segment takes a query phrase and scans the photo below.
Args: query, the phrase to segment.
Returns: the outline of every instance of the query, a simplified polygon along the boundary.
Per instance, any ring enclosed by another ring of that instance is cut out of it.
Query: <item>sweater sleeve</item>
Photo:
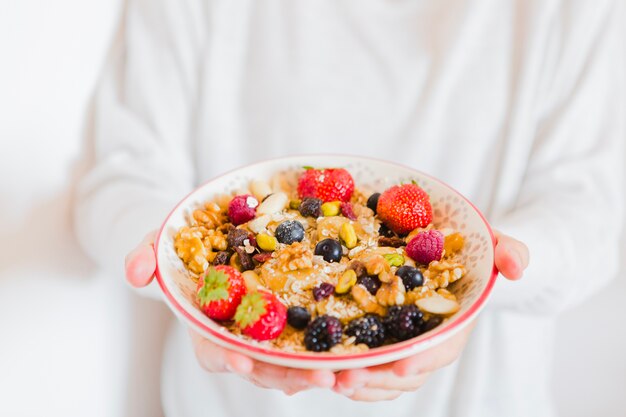
[[[617,270],[620,234],[623,217],[623,165],[624,145],[622,79],[624,72],[620,46],[617,13],[611,2],[592,2],[585,13],[569,13],[581,2],[572,2],[561,9],[554,25],[554,37],[551,41],[553,61],[548,66],[538,106],[538,128],[527,171],[516,206],[513,210],[492,222],[495,228],[526,243],[531,253],[530,264],[521,282],[499,281],[494,291],[493,306],[534,314],[552,314],[578,303],[597,291],[611,279]]]
[[[198,70],[197,58],[203,41],[200,2],[176,0],[130,0],[123,15],[119,31],[111,49],[92,104],[92,126],[86,140],[92,149],[93,157],[89,170],[77,187],[74,211],[75,232],[82,247],[101,267],[118,275],[123,273],[124,256],[150,231],[158,228],[169,211],[191,188],[194,180],[194,171],[190,157],[194,101],[196,97]]]

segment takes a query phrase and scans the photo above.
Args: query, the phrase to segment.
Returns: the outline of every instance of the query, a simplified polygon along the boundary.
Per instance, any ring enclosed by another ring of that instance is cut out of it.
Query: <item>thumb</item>
[[[148,285],[153,279],[156,268],[156,257],[153,245],[156,234],[156,231],[151,231],[144,239],[141,243],[126,256],[125,263],[125,272],[127,281],[134,287],[138,288]]]

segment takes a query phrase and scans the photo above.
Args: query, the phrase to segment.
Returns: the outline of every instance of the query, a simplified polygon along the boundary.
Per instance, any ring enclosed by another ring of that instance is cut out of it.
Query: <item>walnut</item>
[[[394,275],[393,278],[389,283],[383,283],[379,290],[376,293],[376,299],[380,305],[384,306],[401,305],[405,302],[405,293],[406,291],[403,283],[400,277]]]
[[[466,271],[462,264],[450,261],[432,261],[429,265],[427,270],[423,273],[426,280],[426,284],[430,289],[446,288],[451,283],[456,281],[465,275]]]
[[[369,275],[377,275],[381,282],[386,283],[392,281],[393,275],[391,271],[391,267],[385,258],[381,255],[373,255],[366,260],[365,263],[366,268]]]
[[[308,246],[298,242],[296,242],[276,252],[277,266],[281,271],[286,272],[310,268],[313,266],[313,254]]]
[[[204,244],[202,240],[202,232],[196,228],[182,227],[175,237],[174,244],[177,254],[192,272],[199,274],[203,273],[208,266],[208,260],[209,250]]]
[[[215,203],[210,202],[205,205],[204,209],[198,209],[193,212],[192,216],[198,226],[203,226],[208,229],[214,229],[220,226],[226,222],[227,218],[226,213]]]
[[[378,303],[376,297],[369,293],[369,291],[363,286],[359,284],[353,286],[351,290],[351,294],[354,300],[355,300],[362,310],[368,313],[374,313],[383,316],[386,314],[386,309]]]

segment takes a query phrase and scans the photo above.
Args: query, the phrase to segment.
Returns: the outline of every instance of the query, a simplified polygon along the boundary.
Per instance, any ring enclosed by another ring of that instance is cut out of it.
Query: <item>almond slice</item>
[[[266,197],[266,199],[258,206],[256,211],[257,215],[262,214],[272,214],[277,213],[283,210],[287,205],[289,201],[288,197],[285,193],[281,192],[277,192]]]
[[[422,310],[429,313],[443,315],[449,315],[459,311],[460,305],[457,301],[446,298],[439,295],[434,295],[429,297],[418,299],[415,304]]]

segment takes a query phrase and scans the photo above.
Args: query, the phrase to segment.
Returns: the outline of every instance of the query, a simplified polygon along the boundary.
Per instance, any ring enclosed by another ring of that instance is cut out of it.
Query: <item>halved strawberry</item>
[[[432,209],[428,194],[416,184],[404,184],[390,187],[380,195],[377,205],[377,215],[389,229],[400,235],[404,235],[419,227],[424,227],[432,222]]]
[[[232,267],[224,265],[219,265],[208,269],[205,275],[198,280],[197,291],[197,299],[203,312],[209,317],[216,320],[230,320],[235,314],[237,308],[246,292],[245,282],[240,272]]]
[[[350,200],[354,190],[354,180],[348,171],[342,168],[315,169],[311,168],[307,168],[305,172],[299,177],[297,190],[300,198],[311,197],[317,198],[323,200],[324,202],[339,201],[345,202]]]
[[[287,317],[287,308],[280,302],[276,296],[271,293],[264,291],[250,292],[244,296],[235,314],[235,322],[241,328],[242,333],[260,341],[273,339],[279,336],[284,329]]]

